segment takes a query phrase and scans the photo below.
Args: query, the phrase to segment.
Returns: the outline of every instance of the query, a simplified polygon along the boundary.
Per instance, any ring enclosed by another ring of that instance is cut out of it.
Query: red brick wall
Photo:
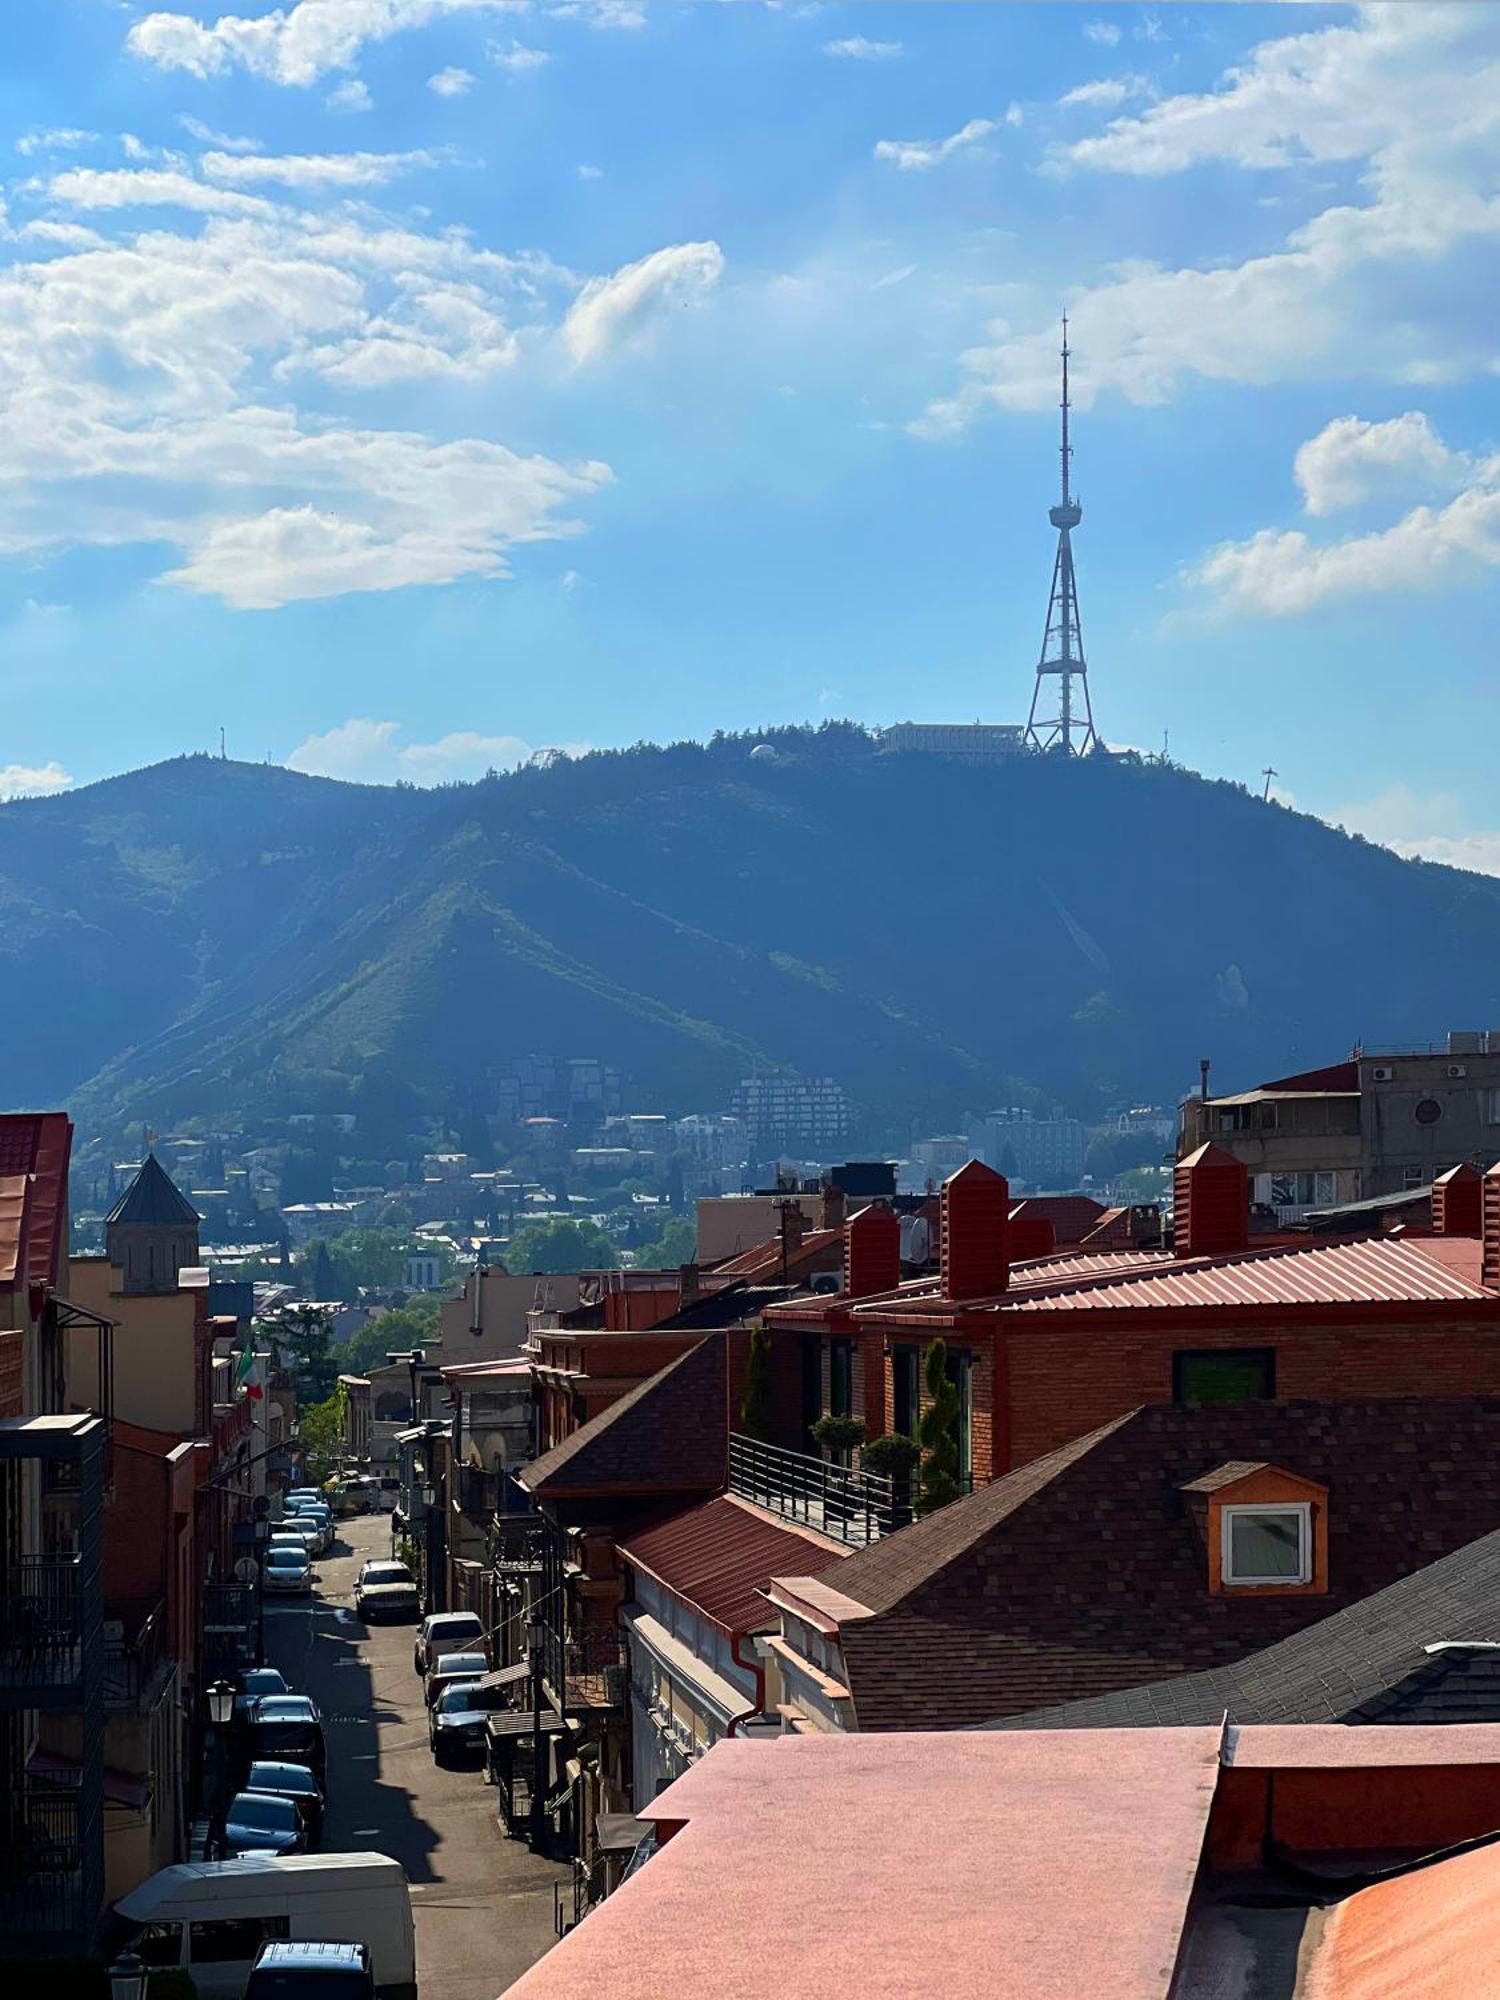
[[[1177,1350],[1272,1346],[1277,1350],[1276,1386],[1279,1399],[1500,1394],[1500,1327],[1495,1321],[1447,1322],[1312,1326],[1271,1330],[1198,1324],[1108,1326],[1070,1331],[1056,1326],[1009,1330],[1007,1338],[1011,1437],[1008,1452],[996,1471],[1023,1464],[1143,1404],[1172,1400],[1172,1356]],[[1131,1319],[1132,1315],[1099,1313],[1099,1321]],[[976,1366],[975,1411],[980,1403],[979,1370]]]

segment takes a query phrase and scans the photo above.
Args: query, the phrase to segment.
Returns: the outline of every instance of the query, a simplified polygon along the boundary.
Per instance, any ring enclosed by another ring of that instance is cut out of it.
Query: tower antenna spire
[[[1065,313],[1062,319],[1061,366],[1061,499],[1049,512],[1050,523],[1059,532],[1046,625],[1024,740],[1030,749],[1081,757],[1100,747],[1091,710],[1070,534],[1081,522],[1082,509],[1071,489],[1070,401],[1068,323]],[[1055,701],[1049,689],[1055,680],[1057,689]]]

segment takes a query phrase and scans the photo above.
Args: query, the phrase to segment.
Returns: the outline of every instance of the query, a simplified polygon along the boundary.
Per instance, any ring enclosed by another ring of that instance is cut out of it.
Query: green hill
[[[1224,1084],[1340,1057],[1354,1039],[1398,1045],[1500,1020],[1500,882],[1399,858],[1225,784],[1135,760],[1025,760],[985,769],[885,751],[858,729],[835,727],[600,754],[434,793],[347,785],[202,757],[178,760],[70,794],[0,809],[0,1008],[10,1103],[68,1103],[88,1128],[345,1108],[396,1119],[408,1103],[483,1105],[494,1068],[526,1052],[600,1055],[633,1075],[639,1102],[671,1111],[719,1107],[734,1080],[758,1063],[838,1076],[858,1104],[866,1142],[937,1129],[1030,1083],[1086,1112],[1120,1096],[1176,1096],[1209,1054]]]

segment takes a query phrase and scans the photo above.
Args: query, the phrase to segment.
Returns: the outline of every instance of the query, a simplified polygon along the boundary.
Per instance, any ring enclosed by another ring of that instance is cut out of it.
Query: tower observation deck
[[[1082,508],[1071,488],[1069,353],[1066,315],[1062,321],[1061,474],[1061,500],[1049,510],[1049,519],[1058,535],[1047,618],[1024,741],[1029,749],[1079,757],[1100,748],[1093,720],[1081,630],[1071,536],[1082,520]]]

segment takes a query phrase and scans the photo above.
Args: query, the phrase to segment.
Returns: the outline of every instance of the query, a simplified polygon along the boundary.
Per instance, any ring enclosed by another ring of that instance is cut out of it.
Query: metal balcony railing
[[[540,1569],[543,1557],[543,1547],[547,1531],[545,1522],[538,1515],[496,1515],[491,1520],[488,1539],[489,1557],[492,1567],[501,1572],[534,1572]]]
[[[146,1604],[106,1604],[104,1646],[104,1692],[107,1705],[115,1708],[132,1706],[150,1688],[163,1653],[164,1606],[158,1601]]]
[[[625,1636],[617,1626],[587,1626],[564,1635],[551,1626],[545,1629],[541,1654],[542,1680],[555,1704],[564,1712],[581,1708],[599,1709],[624,1706],[628,1690],[628,1655]]]
[[[907,1483],[841,1466],[776,1447],[742,1435],[731,1435],[729,1449],[729,1490],[744,1499],[851,1545],[863,1546],[908,1523],[912,1515]]]
[[[81,1679],[83,1610],[81,1558],[77,1554],[52,1557],[21,1556],[0,1567],[0,1688],[64,1687]]]
[[[83,1933],[94,1912],[88,1909],[84,1805],[78,1798],[25,1791],[8,1803],[0,1822],[0,1934],[9,1940],[52,1937],[64,1939]]]

